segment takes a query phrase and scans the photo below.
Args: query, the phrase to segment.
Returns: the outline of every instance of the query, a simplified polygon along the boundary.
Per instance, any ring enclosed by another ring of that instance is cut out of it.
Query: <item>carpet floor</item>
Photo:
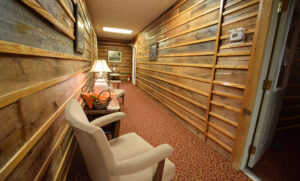
[[[245,174],[232,168],[230,162],[225,159],[195,135],[189,130],[166,110],[144,92],[140,89],[129,83],[122,83],[120,88],[125,89],[125,105],[120,108],[126,114],[126,118],[121,121],[121,135],[131,132],[135,132],[151,144],[155,146],[165,143],[169,144],[175,149],[169,159],[176,165],[176,174],[174,180],[183,181],[189,181],[198,180],[209,181],[220,180],[225,181],[229,180],[236,181],[250,180]],[[69,175],[67,180],[89,180],[87,173],[83,165],[82,157],[77,153],[70,169]]]

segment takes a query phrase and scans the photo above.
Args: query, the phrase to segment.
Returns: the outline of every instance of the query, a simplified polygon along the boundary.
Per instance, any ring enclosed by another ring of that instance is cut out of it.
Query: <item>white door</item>
[[[135,86],[136,80],[135,82],[136,78],[136,45],[133,45],[132,60],[132,74],[131,78],[132,77],[131,81]]]
[[[256,149],[255,154],[251,154],[249,159],[248,166],[251,168],[253,168],[270,146],[272,142],[276,129],[279,118],[281,107],[282,100],[285,92],[285,85],[277,85],[279,77],[280,73],[282,66],[286,65],[285,58],[289,55],[289,51],[285,49],[289,30],[290,24],[292,18],[294,6],[294,1],[290,1],[289,7],[287,11],[282,13],[281,16],[275,15],[280,19],[277,33],[272,57],[269,71],[267,75],[267,80],[273,81],[272,82],[270,89],[265,91],[264,93],[257,125],[256,131],[254,137],[253,145]]]

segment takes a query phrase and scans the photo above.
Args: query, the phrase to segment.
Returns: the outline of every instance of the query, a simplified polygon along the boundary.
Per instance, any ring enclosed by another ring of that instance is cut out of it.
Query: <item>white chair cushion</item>
[[[120,96],[124,95],[125,91],[122,89],[113,89],[114,93],[115,91],[116,97],[120,97]]]
[[[135,133],[130,133],[121,136],[110,141],[109,142],[112,152],[118,162],[147,152],[149,150],[153,149],[153,146],[148,143]],[[157,166],[157,164],[153,165],[153,166],[133,174],[125,175],[123,175],[118,178],[122,181],[130,181],[134,180],[141,181],[152,181],[152,177],[155,173]],[[175,173],[175,165],[168,159],[166,159],[163,173],[163,177],[162,180],[164,181],[168,181],[172,179],[174,177]]]

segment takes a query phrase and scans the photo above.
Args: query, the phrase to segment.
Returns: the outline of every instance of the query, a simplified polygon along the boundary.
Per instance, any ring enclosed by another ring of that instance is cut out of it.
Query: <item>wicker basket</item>
[[[105,91],[100,92],[97,99],[96,97],[93,101],[93,109],[97,109],[98,110],[103,109],[107,109],[107,107],[111,99],[111,94],[109,90],[105,90]],[[109,94],[109,97],[106,99],[100,99],[100,96],[106,92],[110,93]]]

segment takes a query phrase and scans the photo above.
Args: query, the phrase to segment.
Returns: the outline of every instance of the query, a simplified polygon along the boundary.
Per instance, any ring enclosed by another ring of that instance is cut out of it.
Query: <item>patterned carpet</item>
[[[250,180],[247,176],[240,171],[235,170],[231,167],[230,162],[226,160],[186,128],[177,120],[172,116],[155,101],[143,91],[129,83],[122,83],[121,88],[125,90],[125,105],[121,107],[122,111],[126,113],[126,118],[121,121],[121,135],[130,132],[135,132],[147,141],[154,146],[164,143],[170,144],[174,149],[174,151],[169,159],[176,165],[176,175],[174,180],[179,181],[194,181],[198,180],[209,181],[220,180],[224,181],[229,180],[236,181]],[[82,159],[78,153],[74,157],[78,159],[72,164],[68,180],[89,180],[85,169],[82,165]]]

